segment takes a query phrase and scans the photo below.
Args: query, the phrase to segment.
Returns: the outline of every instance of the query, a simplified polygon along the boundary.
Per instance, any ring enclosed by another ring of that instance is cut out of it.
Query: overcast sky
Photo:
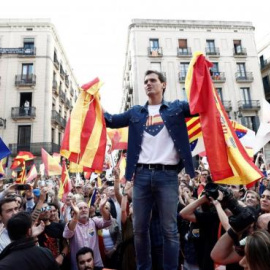
[[[168,0],[164,1],[158,0],[77,0],[73,1],[65,0],[47,0],[43,1],[35,0],[10,0],[8,1],[1,1],[0,18],[49,18],[55,26],[60,37],[61,42],[65,50],[71,66],[80,86],[98,76],[105,83],[101,90],[102,103],[104,108],[111,112],[118,112],[120,108],[122,92],[122,78],[126,45],[128,28],[132,18],[155,19],[201,20],[251,21],[255,27],[255,37],[257,42],[270,32],[270,16],[269,12],[270,8],[270,0],[257,1],[235,0],[215,1],[211,0]]]

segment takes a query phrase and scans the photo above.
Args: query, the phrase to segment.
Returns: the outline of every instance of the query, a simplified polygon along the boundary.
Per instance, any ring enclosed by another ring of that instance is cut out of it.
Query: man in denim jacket
[[[129,127],[128,146],[126,174],[127,185],[130,185],[130,180],[134,179],[133,196],[133,201],[134,217],[133,221],[137,264],[137,269],[150,270],[151,266],[149,227],[153,202],[156,202],[163,232],[164,260],[163,270],[171,270],[178,269],[179,240],[177,234],[177,213],[178,191],[178,180],[177,175],[180,170],[185,167],[186,172],[192,177],[194,177],[194,172],[187,131],[185,121],[185,117],[191,117],[188,103],[183,101],[166,102],[163,98],[166,87],[166,80],[162,73],[149,70],[145,74],[144,87],[149,101],[143,106],[134,106],[129,110],[121,114],[111,115],[107,112],[104,114],[107,127],[114,128]]]

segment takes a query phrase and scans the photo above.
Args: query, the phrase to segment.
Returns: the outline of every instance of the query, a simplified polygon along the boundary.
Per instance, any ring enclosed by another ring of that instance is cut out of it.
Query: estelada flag
[[[194,55],[190,63],[186,79],[185,86],[188,99],[190,103],[190,110],[191,114],[199,114],[205,149],[213,180],[220,183],[227,184],[248,185],[258,180],[263,176],[259,169],[256,167],[252,160],[248,155],[233,129],[232,125],[224,108],[216,92],[212,82],[209,69],[213,65],[206,60],[202,53],[198,52],[194,54]]]
[[[22,164],[26,161],[29,161],[34,159],[36,157],[30,152],[24,151],[20,151],[16,157],[14,159],[12,164],[11,165],[10,169],[14,170],[15,169],[18,167],[20,167],[24,165]]]
[[[125,128],[113,129],[107,128],[107,133],[110,139],[112,144],[111,151],[116,150],[126,150],[128,145],[128,127],[123,127]]]
[[[83,85],[76,103],[72,111],[66,127],[60,151],[61,155],[73,162],[83,166],[85,172],[85,168],[89,168],[94,171],[102,171],[106,146],[106,129],[105,122],[100,102],[99,91],[101,84],[98,78],[97,78],[87,84]]]
[[[42,147],[41,155],[42,153],[42,159],[44,166],[45,170],[45,174],[49,176],[57,175],[61,175],[62,171],[62,167],[61,166],[58,162],[57,159],[55,159],[48,153]]]
[[[28,183],[34,180],[37,176],[38,175],[37,170],[35,164],[33,164],[26,177],[26,182]]]

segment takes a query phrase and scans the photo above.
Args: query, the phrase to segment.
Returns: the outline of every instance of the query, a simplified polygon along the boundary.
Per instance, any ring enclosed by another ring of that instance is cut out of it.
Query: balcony
[[[240,83],[242,82],[246,83],[249,82],[253,82],[254,78],[253,77],[253,73],[251,72],[237,72],[235,73],[236,81]]]
[[[55,110],[52,110],[52,115],[51,120],[52,124],[58,125],[59,127],[64,128],[65,128],[66,124],[66,120]]]
[[[57,58],[54,58],[54,62],[53,62],[56,69],[59,70],[60,66],[59,62]]]
[[[223,72],[213,72],[213,75],[211,77],[214,83],[224,83],[226,80],[225,73]]]
[[[36,75],[32,74],[19,74],[21,75],[16,75],[15,78],[15,86],[18,87],[32,87],[36,85]]]
[[[36,107],[12,107],[11,110],[11,117],[13,120],[26,119],[35,119],[36,117]]]
[[[53,95],[54,93],[57,97],[59,95],[58,84],[56,80],[53,80],[52,87]]]
[[[162,47],[156,48],[155,48],[148,47],[148,56],[151,57],[161,57],[163,56],[163,52]]]
[[[227,112],[231,111],[232,109],[231,101],[229,100],[221,100],[222,103],[224,107]]]
[[[186,78],[187,73],[185,72],[179,72],[178,75],[179,81],[180,83],[184,83]]]
[[[65,103],[66,97],[65,93],[60,89],[59,92],[60,101],[63,103]]]
[[[233,49],[233,56],[236,57],[246,57],[247,55],[247,53],[246,48],[240,47],[236,47],[238,48]]]
[[[0,55],[5,54],[16,54],[21,57],[32,57],[36,55],[36,49],[35,47],[31,48],[27,48],[22,47],[18,48],[0,48]]]
[[[41,148],[44,148],[49,154],[58,153],[59,153],[60,149],[60,145],[54,143],[48,142],[39,142],[35,143],[31,143],[26,145],[18,144],[9,144],[9,148],[12,156],[16,156],[17,155],[19,151],[28,151],[32,153],[33,155],[37,156],[41,156]]]
[[[74,90],[71,86],[70,91],[70,95],[73,96],[74,96]]]
[[[192,53],[191,48],[187,47],[188,48],[177,48],[177,56],[180,57],[191,57],[192,55]]]
[[[69,109],[71,108],[70,101],[68,98],[66,98],[65,102],[65,106],[68,110]]]
[[[69,76],[67,75],[65,75],[65,84],[68,89],[69,85],[69,78],[68,80]]]
[[[258,111],[260,108],[260,101],[258,100],[241,100],[239,101],[238,102],[238,106],[239,110],[244,111]]]
[[[262,60],[264,61],[260,63],[260,67],[262,71],[263,70],[269,68],[270,68],[270,59],[265,59],[267,60]]]
[[[205,50],[207,56],[214,57],[219,57],[220,55],[220,53],[219,48],[215,47],[210,47],[212,48],[206,47]]]

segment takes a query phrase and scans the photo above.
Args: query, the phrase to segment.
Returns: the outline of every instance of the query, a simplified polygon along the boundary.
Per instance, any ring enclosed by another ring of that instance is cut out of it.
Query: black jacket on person
[[[4,249],[0,255],[0,270],[59,270],[58,266],[50,250],[46,248],[43,248],[36,246],[36,241],[32,238],[25,238],[20,240],[12,242]]]

